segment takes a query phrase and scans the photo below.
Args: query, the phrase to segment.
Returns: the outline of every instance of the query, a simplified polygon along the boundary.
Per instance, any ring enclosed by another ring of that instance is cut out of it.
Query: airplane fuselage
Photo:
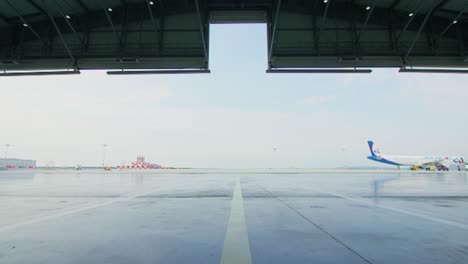
[[[383,155],[381,151],[377,148],[375,148],[374,142],[368,140],[369,149],[371,155],[367,157],[368,159],[386,164],[398,166],[410,166],[415,169],[420,168],[436,168],[439,170],[448,170],[449,167],[456,166],[459,170],[463,167],[464,168],[466,163],[462,157],[446,156],[415,156],[393,155]]]
[[[430,163],[436,161],[443,163],[448,166],[459,166],[464,165],[462,161],[459,157],[439,156],[414,156],[392,155],[385,155],[381,156],[368,156],[367,158],[371,160],[391,165],[402,166],[412,166]]]

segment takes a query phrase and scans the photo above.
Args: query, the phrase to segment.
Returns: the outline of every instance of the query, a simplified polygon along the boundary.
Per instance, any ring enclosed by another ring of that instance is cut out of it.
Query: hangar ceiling
[[[0,75],[16,75],[30,70],[38,74],[46,70],[64,70],[75,73],[83,69],[98,69],[119,70],[112,73],[140,70],[168,73],[191,72],[209,72],[209,27],[211,23],[267,23],[269,72],[296,72],[313,69],[349,69],[353,71],[371,67],[381,67],[468,68],[468,2],[464,0],[210,0],[0,0]]]

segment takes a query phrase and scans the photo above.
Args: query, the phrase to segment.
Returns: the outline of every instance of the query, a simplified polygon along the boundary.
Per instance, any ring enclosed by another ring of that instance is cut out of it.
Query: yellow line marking
[[[115,198],[111,199],[107,201],[94,204],[81,206],[73,209],[66,209],[60,212],[48,215],[39,217],[21,222],[0,227],[0,233],[3,232],[16,229],[20,227],[26,226],[41,222],[66,216],[71,215],[90,210],[110,205],[116,203],[130,200],[140,196],[148,195],[157,192],[162,188],[157,188],[159,189],[154,189],[150,191],[134,194],[126,194],[122,196]]]
[[[246,226],[245,219],[243,201],[239,177],[237,180],[232,199],[230,217],[227,230],[225,236],[224,246],[221,260],[221,264],[252,264],[250,248]]]
[[[420,218],[447,225],[460,228],[468,231],[468,225],[456,222],[451,221],[421,213],[401,208],[396,207],[388,206],[370,201],[364,200],[353,195],[349,195],[342,194],[326,191],[316,191],[319,192],[343,198],[351,201],[377,207],[383,209],[400,213]]]

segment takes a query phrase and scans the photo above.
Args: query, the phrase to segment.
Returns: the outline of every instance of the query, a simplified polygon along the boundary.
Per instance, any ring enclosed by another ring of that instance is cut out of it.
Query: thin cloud
[[[302,105],[320,105],[332,101],[334,98],[330,96],[310,96],[305,98],[304,98],[297,101],[297,104]]]

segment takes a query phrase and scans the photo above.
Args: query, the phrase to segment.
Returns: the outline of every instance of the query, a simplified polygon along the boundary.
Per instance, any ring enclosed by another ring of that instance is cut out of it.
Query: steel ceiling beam
[[[153,25],[153,26],[157,41],[159,41],[159,31],[161,31],[160,24],[159,26],[155,19],[153,15],[152,6],[150,3],[150,0],[145,0],[147,4],[148,13],[149,13],[151,21]]]
[[[119,50],[121,53],[125,53],[127,37],[128,23],[128,8],[127,3],[125,0],[121,0],[124,10],[123,15],[124,15],[123,20],[121,24],[121,30],[119,44]]]
[[[75,2],[79,5],[81,9],[85,11],[86,13],[90,13],[90,9],[84,4],[82,0],[75,0]]]
[[[429,19],[437,9],[441,7],[447,3],[449,1],[447,0],[441,0],[438,5],[431,7],[430,11],[427,13],[417,32],[415,37],[414,38],[410,47],[407,51],[404,57],[404,62],[405,64],[407,60],[420,36],[421,32]]]
[[[58,4],[57,0],[53,0],[55,4],[56,9],[57,9],[67,24],[70,29],[73,33],[76,38],[78,39],[81,44],[83,44],[83,40],[78,34],[76,30],[73,25],[72,25],[70,21],[66,16],[67,16],[60,7],[59,2]]]
[[[315,0],[312,15],[312,23],[313,29],[314,47],[315,51],[318,55],[318,51],[319,41],[318,34],[317,19],[316,10],[318,6],[318,4],[320,0]]]
[[[198,16],[199,23],[200,29],[201,38],[203,51],[206,63],[207,65],[209,61],[209,60],[207,47],[204,26],[205,25],[204,18],[203,20],[201,14],[200,10],[199,1],[197,0],[195,0],[196,11]]]
[[[361,34],[366,30],[367,25],[374,10],[376,4],[378,0],[373,0],[370,10],[369,10],[364,23],[357,35],[356,43],[357,42],[359,42]]]
[[[328,0],[326,3],[323,15],[322,16],[322,20],[320,25],[317,31],[317,36],[315,40],[314,40],[316,43],[316,51],[318,57],[320,53],[319,50],[320,38],[320,34],[326,22],[327,17],[330,3],[332,0]],[[319,2],[322,0],[318,0]]]
[[[5,0],[8,5],[15,13],[18,18],[22,21],[23,25],[24,26],[28,28],[35,36],[38,40],[44,44],[44,42],[39,35],[33,28],[30,24],[28,24],[26,20],[23,17],[16,8],[10,1],[11,0]]]
[[[98,0],[98,1],[101,6],[101,7],[105,13],[106,18],[114,33],[117,41],[121,41],[120,40],[119,34],[118,34],[113,22],[111,18],[107,8],[108,8],[103,5],[102,0]]]
[[[338,21],[337,16],[336,1],[334,1],[333,4],[333,14],[334,24],[335,28],[338,28],[337,21]],[[336,29],[335,32],[335,50],[338,54],[340,49],[339,46],[339,41],[340,43],[339,36],[340,35],[339,33]]]
[[[396,39],[397,44],[398,43],[402,35],[405,33],[409,26],[412,22],[418,13],[421,7],[424,0],[420,0],[418,4],[416,9],[414,11],[412,16],[410,16],[410,17],[402,30],[399,34]]]
[[[453,22],[458,20],[464,13],[467,8],[467,6],[464,6],[463,8],[457,15],[446,27],[440,34],[438,37],[438,43],[440,40],[455,23]]]
[[[160,27],[158,42],[158,51],[160,57],[162,53],[164,48],[164,34],[165,18],[164,5],[163,0],[160,0],[160,16],[159,14],[160,19],[159,23]]]
[[[328,0],[326,4],[324,12],[322,18],[322,22],[319,28],[319,34],[323,28],[324,24],[325,25],[328,13],[330,2],[333,0]]]
[[[48,15],[46,11],[39,5],[32,0],[26,0],[27,2],[42,14],[46,17],[48,17]]]
[[[353,54],[356,55],[359,47],[358,48],[359,43],[356,41],[357,37],[356,17],[355,10],[356,12],[356,9],[355,0],[350,0],[349,5],[349,22],[351,29],[353,41],[352,42],[352,46]]]
[[[400,4],[401,0],[394,0],[394,1],[389,8],[390,9],[392,10],[396,8],[396,6],[398,6]]]
[[[268,67],[270,68],[271,66],[271,60],[273,52],[274,45],[276,37],[276,33],[277,23],[281,6],[282,1],[281,0],[277,0],[276,3],[277,3],[275,16],[275,20],[274,20],[272,29],[271,38],[269,49],[268,61],[269,65]]]
[[[396,52],[396,54],[399,49],[399,47],[396,41],[395,29],[395,25],[394,21],[395,17],[394,12],[395,7],[400,3],[400,0],[395,0],[391,6],[389,7],[388,16],[388,26],[389,40],[391,43],[392,51],[394,51]]]
[[[42,12],[44,12],[47,17],[48,17],[60,39],[68,55],[72,61],[72,62],[75,68],[76,66],[76,60],[69,47],[64,38],[62,33],[56,23],[54,18],[52,16],[47,10],[47,9],[48,8],[44,9],[36,3],[31,0],[28,0],[29,4],[30,3],[36,8]],[[45,4],[45,2],[46,1],[42,0],[43,4]]]
[[[48,10],[47,5],[45,9],[40,5],[32,0],[27,0],[27,2],[42,14],[48,18],[55,30],[55,31],[59,37],[64,47],[74,66],[75,68],[77,64],[77,62],[69,47],[64,38],[62,33],[55,20],[52,16],[47,10]],[[46,5],[45,1],[43,0],[42,1],[43,5]],[[63,19],[67,20],[65,17]],[[55,6],[58,7],[58,5]]]

